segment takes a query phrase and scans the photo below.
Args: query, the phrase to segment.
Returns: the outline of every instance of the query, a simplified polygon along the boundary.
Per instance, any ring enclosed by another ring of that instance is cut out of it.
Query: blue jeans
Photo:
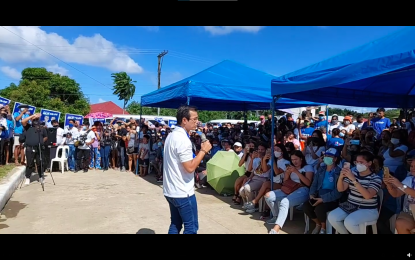
[[[75,162],[76,158],[75,153],[75,146],[72,144],[67,145],[69,146],[68,162],[69,168],[70,170],[74,170],[75,168]]]
[[[340,208],[336,208],[336,209],[330,212],[328,216],[328,220],[334,229],[341,234],[349,234],[349,232],[352,234],[360,234],[360,224],[364,224],[366,222],[370,222],[378,220],[378,209],[359,209],[356,211],[349,214],[344,211]]]
[[[266,194],[265,199],[266,202],[270,208],[274,217],[278,216],[275,224],[282,228],[285,222],[289,212],[290,207],[298,206],[305,202],[309,199],[309,189],[306,187],[301,187],[292,193],[288,195],[281,191],[280,189],[272,191]]]
[[[179,234],[184,224],[184,230],[183,234],[197,234],[198,228],[199,227],[198,220],[198,216],[197,203],[195,195],[184,198],[172,198],[165,196],[169,204],[171,217],[171,224],[169,228],[168,234]]]
[[[111,146],[107,145],[108,146],[101,147],[100,151],[101,155],[102,165],[103,163],[103,169],[108,169],[109,167],[109,157],[111,149]]]
[[[125,147],[120,147],[118,148],[119,154],[119,166],[120,168],[125,167],[125,151],[126,153]]]

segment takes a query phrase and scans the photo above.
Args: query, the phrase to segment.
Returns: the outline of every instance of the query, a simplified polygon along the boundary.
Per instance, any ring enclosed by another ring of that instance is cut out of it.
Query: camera
[[[87,139],[87,135],[82,135],[80,136],[79,136],[77,141],[76,141],[74,145],[77,146],[84,146]]]

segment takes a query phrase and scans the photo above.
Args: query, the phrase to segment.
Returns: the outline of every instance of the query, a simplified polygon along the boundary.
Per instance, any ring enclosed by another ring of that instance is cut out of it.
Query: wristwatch
[[[355,185],[359,182],[356,180],[352,182],[354,185]]]
[[[407,190],[407,185],[404,185],[398,189],[402,190],[401,191],[405,193],[406,188]]]

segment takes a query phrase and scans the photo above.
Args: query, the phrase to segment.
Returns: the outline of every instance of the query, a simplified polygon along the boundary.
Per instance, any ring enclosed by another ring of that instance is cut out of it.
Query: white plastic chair
[[[304,213],[305,223],[305,229],[304,234],[308,234],[310,227],[310,221],[309,217],[305,214]],[[326,223],[326,234],[332,234],[332,227],[330,223],[327,218]],[[331,212],[327,212],[327,216],[328,218],[328,214]]]
[[[363,223],[359,225],[360,230],[360,234],[366,234],[367,226],[372,226],[373,234],[377,234],[377,220],[369,222],[367,222]],[[379,196],[380,200],[379,210],[378,214],[380,214],[383,202],[383,200],[384,194],[382,189],[379,189],[377,196]]]
[[[53,164],[54,162],[58,162],[59,164],[59,171],[60,169],[62,174],[63,174],[65,169],[65,165],[66,165],[66,169],[69,170],[68,161],[67,155],[69,154],[69,146],[58,146],[56,150],[56,154],[55,158],[51,160],[50,168],[52,172]],[[58,157],[59,153],[60,150],[61,151],[61,155],[62,156]]]

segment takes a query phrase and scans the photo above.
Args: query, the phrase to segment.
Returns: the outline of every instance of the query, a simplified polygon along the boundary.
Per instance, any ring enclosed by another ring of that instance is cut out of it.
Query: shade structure
[[[269,110],[272,99],[270,93],[270,83],[276,76],[251,68],[233,61],[225,60],[194,75],[167,86],[155,91],[142,96],[141,101],[142,106],[149,107],[176,108],[189,102],[190,105],[196,106],[199,110],[220,111],[238,111],[261,110]],[[295,99],[287,99],[283,98],[279,100],[276,109],[325,105],[319,103],[309,102],[305,102]]]
[[[220,194],[234,194],[234,185],[237,178],[245,174],[245,168],[238,166],[240,159],[235,152],[218,151],[208,162],[207,165],[207,180],[210,185]]]
[[[97,112],[95,113],[90,113],[84,117],[87,118],[91,118],[102,119],[111,118],[112,116],[112,114],[101,112]]]
[[[289,98],[299,98],[309,101],[360,107],[385,107],[408,108],[415,107],[415,93],[414,89],[415,83],[415,27],[408,27],[402,30],[387,36],[331,58],[272,80],[271,89],[271,95]]]

